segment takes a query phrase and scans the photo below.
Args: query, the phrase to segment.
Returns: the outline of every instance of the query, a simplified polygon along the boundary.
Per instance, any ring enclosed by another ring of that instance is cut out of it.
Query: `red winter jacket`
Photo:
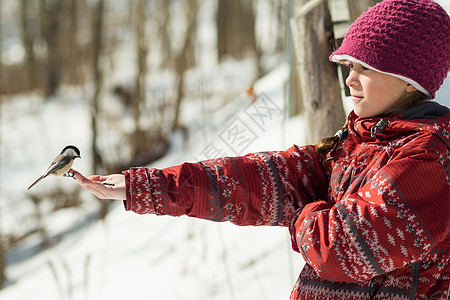
[[[126,209],[142,214],[148,213],[177,216],[184,215],[216,221],[230,221],[239,225],[267,225],[290,226],[294,249],[300,252],[307,263],[302,271],[292,292],[291,299],[415,299],[445,299],[449,297],[450,279],[450,114],[438,118],[407,120],[403,117],[358,119],[352,112],[349,117],[348,137],[343,139],[324,167],[317,157],[313,146],[293,147],[286,151],[254,153],[241,157],[230,157],[196,163],[188,163],[164,169],[133,168],[125,172],[127,191]]]

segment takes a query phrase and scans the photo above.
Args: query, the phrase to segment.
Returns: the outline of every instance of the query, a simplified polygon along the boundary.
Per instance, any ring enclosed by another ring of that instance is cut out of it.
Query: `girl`
[[[450,299],[450,110],[431,101],[450,70],[450,18],[440,6],[431,0],[385,0],[367,11],[352,24],[340,48],[329,58],[350,68],[350,74],[346,81],[351,91],[354,108],[342,130],[334,137],[324,139],[315,146],[292,147],[286,151],[254,153],[239,157],[229,157],[161,169],[133,168],[118,175],[84,177],[76,171],[72,171],[80,185],[101,198],[124,200],[125,208],[140,214],[185,215],[217,221],[230,221],[239,225],[272,225],[289,227],[294,250],[300,252],[307,262],[291,294],[292,299]]]

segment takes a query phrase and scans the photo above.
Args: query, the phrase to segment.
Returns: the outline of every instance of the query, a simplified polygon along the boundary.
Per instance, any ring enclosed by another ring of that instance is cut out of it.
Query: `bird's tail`
[[[44,175],[43,175],[40,177],[30,185],[27,189],[28,190],[29,190],[40,181],[46,176]]]

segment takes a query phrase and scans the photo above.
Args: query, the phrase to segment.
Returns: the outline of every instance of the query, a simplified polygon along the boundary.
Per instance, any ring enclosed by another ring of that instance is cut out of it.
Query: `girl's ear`
[[[407,82],[406,91],[407,92],[413,92],[417,91],[417,88],[416,88],[410,84],[408,83]]]

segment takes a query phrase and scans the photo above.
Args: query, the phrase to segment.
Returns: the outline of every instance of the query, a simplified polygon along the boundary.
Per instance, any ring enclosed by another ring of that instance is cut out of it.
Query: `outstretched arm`
[[[285,151],[252,153],[241,157],[228,157],[196,163],[188,163],[164,169],[133,168],[125,172],[127,197],[126,209],[141,214],[152,214],[178,216],[185,215],[219,222],[224,221],[230,221],[239,225],[266,225],[287,226],[295,210],[311,202],[326,198],[328,183],[327,177],[317,157],[313,146],[293,147]]]
[[[124,200],[125,208],[139,214],[152,214],[177,216],[186,215],[219,222],[230,221],[239,225],[257,225],[288,226],[294,212],[308,203],[326,199],[328,184],[327,176],[312,146],[298,147],[294,146],[286,151],[252,153],[241,157],[228,157],[195,163],[188,163],[163,169],[133,168],[121,174],[116,174],[105,176],[94,175],[87,178],[75,170],[70,171],[81,186],[101,199],[111,199]]]

